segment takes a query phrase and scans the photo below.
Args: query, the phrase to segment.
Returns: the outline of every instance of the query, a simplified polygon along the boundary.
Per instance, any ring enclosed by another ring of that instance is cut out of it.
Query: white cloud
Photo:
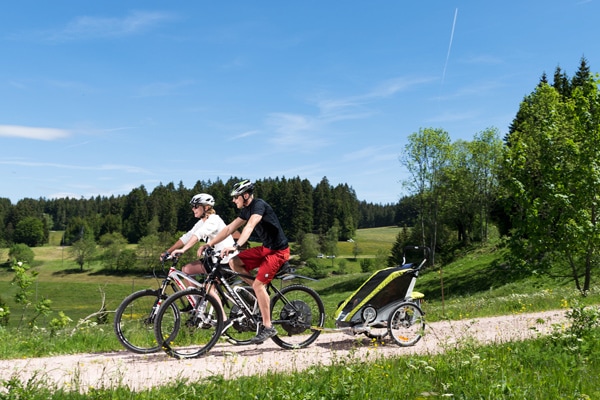
[[[43,128],[22,126],[10,125],[0,125],[0,137],[13,137],[48,141],[65,138],[70,136],[70,132],[66,130],[51,128]]]
[[[76,40],[94,38],[101,38],[118,37],[131,35],[146,31],[165,21],[174,18],[169,14],[158,12],[135,11],[122,18],[110,17],[80,16],[71,21],[62,29],[45,37],[53,41],[59,41]]]
[[[258,130],[250,130],[237,135],[227,140],[231,141],[248,137],[254,136],[260,133],[260,131]]]
[[[87,166],[63,164],[57,163],[39,162],[16,160],[0,160],[0,164],[7,165],[13,165],[29,167],[56,168],[60,169],[75,170],[100,171],[119,171],[127,173],[140,174],[151,174],[148,170],[140,167],[128,165],[116,164],[106,164],[94,166]]]
[[[379,162],[393,160],[397,159],[398,155],[393,149],[398,146],[394,145],[383,145],[381,146],[367,146],[356,151],[344,154],[342,158],[346,161],[353,162],[359,161],[366,162],[364,161]]]

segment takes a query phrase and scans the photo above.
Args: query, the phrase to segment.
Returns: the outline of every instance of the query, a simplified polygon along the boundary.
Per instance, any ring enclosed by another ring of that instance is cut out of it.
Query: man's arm
[[[252,214],[241,233],[239,239],[238,237],[237,243],[241,246],[247,243],[248,240],[257,224],[262,220],[262,215],[258,214]]]
[[[236,230],[246,221],[238,217],[220,231],[213,239],[209,240],[208,245],[213,246],[219,243],[225,239],[229,235],[236,231]]]

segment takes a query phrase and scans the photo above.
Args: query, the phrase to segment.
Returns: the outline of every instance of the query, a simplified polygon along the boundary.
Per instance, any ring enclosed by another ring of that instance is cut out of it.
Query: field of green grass
[[[72,319],[77,320],[99,310],[102,298],[102,293],[106,293],[106,309],[115,310],[122,299],[132,292],[140,289],[157,287],[159,282],[151,276],[151,270],[137,276],[114,276],[101,273],[102,264],[93,261],[81,271],[70,255],[67,247],[60,246],[62,232],[52,232],[50,236],[50,245],[32,248],[35,255],[33,269],[38,275],[33,291],[36,299],[44,297],[52,300],[52,308],[57,311],[62,311]],[[338,281],[342,282],[339,293],[328,291],[336,305],[350,289],[358,287],[367,274],[361,274],[359,261],[354,259],[353,251],[355,243],[341,241],[338,245],[338,255],[334,262],[334,270],[343,258],[347,265],[346,269],[351,275],[347,277],[336,277],[315,284],[317,288],[322,285],[327,288]],[[355,239],[360,249],[359,259],[363,257],[374,257],[378,251],[389,252],[400,228],[388,227],[362,230],[358,231]],[[18,288],[9,283],[15,274],[6,267],[0,268],[0,295],[15,314],[19,314],[19,306],[12,301]],[[8,249],[0,249],[0,260],[8,260]],[[324,269],[331,269],[331,260],[319,260]],[[30,314],[29,309],[26,314]]]
[[[560,331],[548,338],[501,345],[479,346],[467,343],[447,350],[445,354],[377,359],[367,363],[341,359],[330,366],[315,366],[302,373],[250,377],[227,381],[220,377],[201,382],[177,382],[165,387],[134,393],[125,387],[105,388],[83,395],[67,390],[47,386],[43,379],[26,382],[0,380],[0,388],[16,398],[137,398],[141,399],[180,398],[185,392],[194,397],[229,399],[244,393],[250,398],[262,398],[266,390],[275,398],[436,398],[440,397],[504,399],[511,398],[558,398],[583,399],[600,398],[600,393],[594,382],[600,370],[599,315],[595,307],[584,313],[582,307],[600,304],[600,291],[597,285],[583,298],[569,280],[535,276],[517,280],[503,258],[505,249],[496,242],[473,249],[449,265],[428,267],[419,278],[415,289],[425,294],[424,311],[429,322],[445,319],[464,319],[503,314],[515,314],[555,309],[570,310],[579,319],[573,324],[575,331]],[[118,277],[101,273],[101,265],[93,263],[81,271],[55,239],[52,245],[36,248],[33,269],[39,274],[31,290],[35,300],[44,297],[52,300],[53,315],[35,323],[42,327],[61,310],[75,321],[99,310],[102,292],[106,294],[107,310],[114,310],[125,296],[138,289],[157,286],[158,282],[145,276]],[[0,330],[0,358],[12,358],[95,351],[123,350],[112,333],[112,325],[84,327],[67,335],[51,337],[42,330],[31,332],[26,326],[18,331]],[[327,313],[326,326],[333,327],[336,305],[348,296],[369,277],[370,273],[363,273],[353,254],[355,243],[341,241],[333,267],[330,260],[319,260],[329,273],[322,280],[301,282],[317,290],[323,299]],[[360,251],[358,258],[371,257],[391,249],[400,228],[378,228],[358,231],[355,239]],[[17,289],[11,283],[14,273],[6,267],[0,267],[0,296],[12,308],[11,326],[15,326],[22,312],[13,299]],[[346,274],[333,273],[342,259],[347,265]],[[0,249],[0,260],[7,260],[8,249]]]
[[[442,268],[429,266],[419,278],[415,289],[425,294],[425,310],[430,321],[486,316],[508,313],[539,311],[560,308],[576,300],[590,305],[600,300],[599,290],[595,288],[583,299],[568,281],[538,277],[516,281],[508,268],[502,264],[503,249],[493,243],[473,250],[457,261]],[[159,281],[150,275],[151,271],[135,276],[116,276],[103,274],[100,262],[93,262],[82,270],[70,257],[67,248],[55,245],[60,242],[60,232],[52,238],[54,245],[33,248],[35,259],[33,268],[38,274],[35,284],[31,289],[33,299],[49,298],[52,302],[53,316],[61,310],[75,322],[99,310],[102,303],[102,293],[106,296],[106,310],[115,310],[123,298],[135,290],[158,287]],[[359,262],[361,257],[373,257],[380,252],[389,253],[400,229],[396,227],[379,228],[358,230],[354,242],[338,242],[338,255],[333,263],[327,259],[318,260],[328,276],[315,282],[307,281],[302,282],[317,290],[324,300],[327,314],[327,326],[333,327],[335,310],[340,302],[346,298],[370,276],[371,272],[361,272]],[[24,311],[13,301],[18,288],[10,283],[15,273],[3,266],[0,270],[0,296],[10,307],[12,314],[10,326],[14,326]],[[345,274],[335,273],[340,262],[346,263]],[[360,250],[358,260],[354,259],[353,250],[356,243]],[[8,249],[0,249],[0,259],[7,259]],[[25,310],[25,316],[31,315],[32,310]]]

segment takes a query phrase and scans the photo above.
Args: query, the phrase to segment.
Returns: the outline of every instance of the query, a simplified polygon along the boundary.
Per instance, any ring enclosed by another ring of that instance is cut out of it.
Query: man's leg
[[[265,284],[255,279],[252,286],[254,290],[262,317],[263,326],[271,329],[270,304],[270,299]]]
[[[230,259],[229,264],[232,270],[238,273],[243,274],[248,274],[248,271],[246,271],[243,261],[237,256]],[[254,281],[249,278],[245,278],[241,277],[248,285],[252,286]]]
[[[257,300],[264,327],[271,327],[270,308],[270,299],[265,284],[256,279],[241,278],[250,285],[251,285],[255,293]],[[239,273],[247,274],[244,264],[239,257],[235,257],[230,260],[229,264],[233,270]]]
[[[275,275],[277,268],[273,268],[273,262],[269,263],[268,258],[265,253],[272,252],[260,246],[246,250],[240,253],[230,261],[230,266],[234,271],[247,274],[247,268],[253,267],[250,269],[258,268],[258,274],[256,279],[243,279],[252,286],[256,297],[261,314],[262,324],[256,336],[250,342],[257,344],[262,343],[267,339],[276,335],[276,330],[272,327],[272,323],[270,315],[270,299],[266,288],[267,284],[259,280],[270,277],[270,280]],[[246,266],[245,262],[249,263]]]
[[[250,340],[251,343],[260,344],[269,338],[270,338],[278,334],[272,324],[270,313],[270,300],[265,283],[261,282],[257,278],[254,282],[252,286],[254,290],[261,313],[262,319],[262,324],[256,336]]]

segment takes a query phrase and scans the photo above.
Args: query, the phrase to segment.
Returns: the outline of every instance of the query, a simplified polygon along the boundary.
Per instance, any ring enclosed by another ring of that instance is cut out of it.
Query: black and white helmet
[[[214,198],[210,195],[205,193],[201,193],[194,196],[193,197],[190,201],[190,205],[194,206],[201,205],[207,205],[214,206],[215,202]]]
[[[232,190],[230,195],[233,196],[237,196],[247,192],[251,194],[252,193],[254,188],[254,184],[249,180],[244,180],[235,184]]]

